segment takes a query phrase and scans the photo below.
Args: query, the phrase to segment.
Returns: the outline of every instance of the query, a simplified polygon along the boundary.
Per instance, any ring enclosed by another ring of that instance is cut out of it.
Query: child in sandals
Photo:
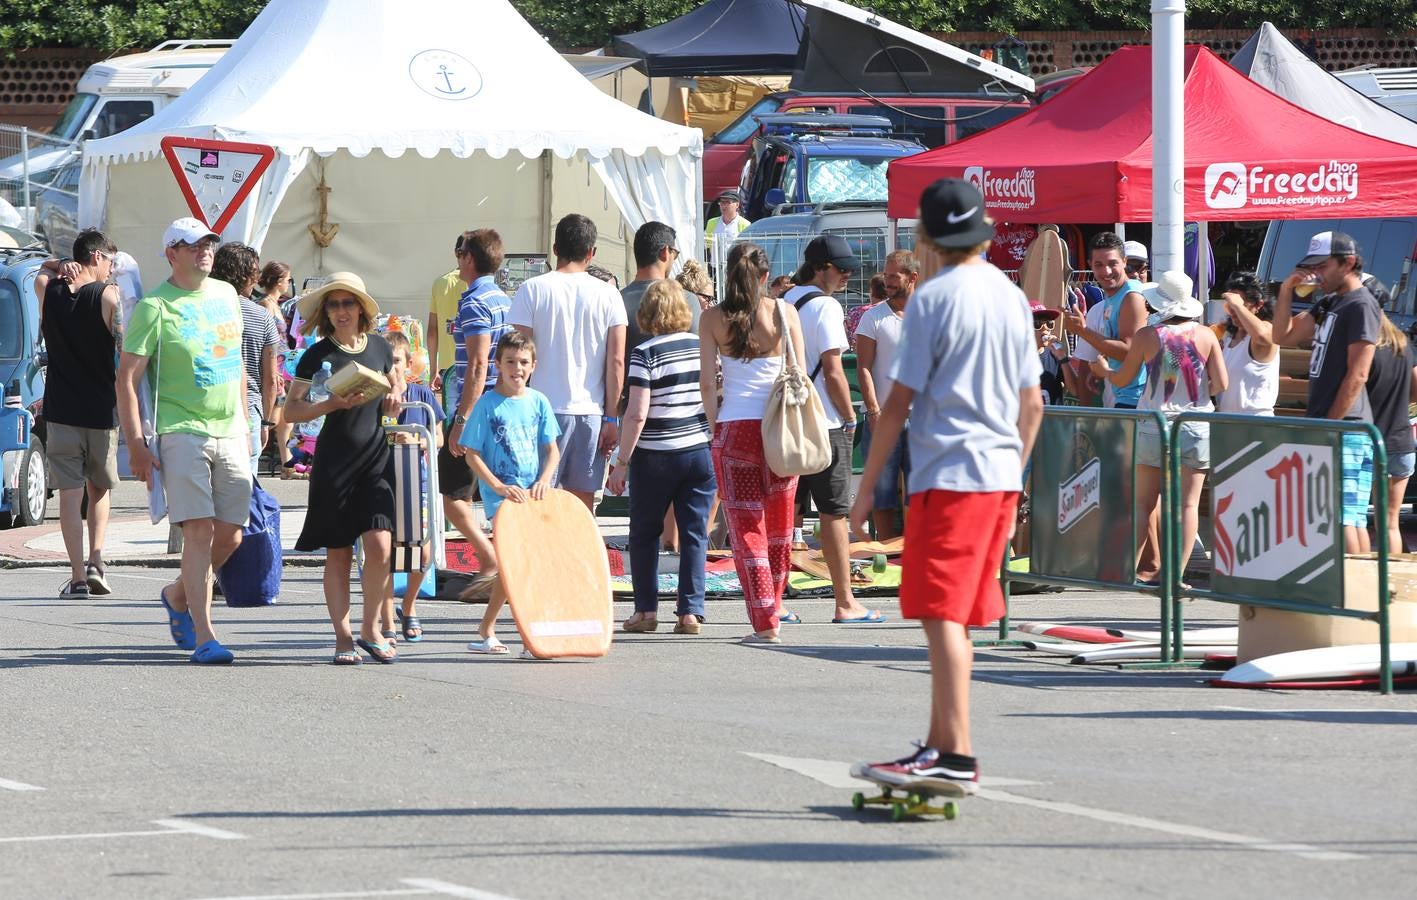
[[[560,458],[556,441],[561,431],[547,396],[526,385],[536,366],[535,346],[530,337],[511,330],[499,340],[495,351],[499,377],[493,390],[484,393],[477,402],[459,440],[468,451],[465,458],[480,482],[480,493],[487,518],[492,522],[502,501],[525,502],[544,498]],[[509,652],[494,633],[496,619],[506,600],[502,591],[494,587],[476,639],[468,647],[474,653],[503,654]]]

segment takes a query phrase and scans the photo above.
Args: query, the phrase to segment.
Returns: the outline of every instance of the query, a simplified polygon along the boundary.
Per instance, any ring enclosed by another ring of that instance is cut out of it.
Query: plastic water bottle
[[[321,368],[313,377],[311,386],[306,395],[311,403],[321,403],[330,398],[331,394],[326,385],[332,373],[331,364],[328,360],[321,363]]]

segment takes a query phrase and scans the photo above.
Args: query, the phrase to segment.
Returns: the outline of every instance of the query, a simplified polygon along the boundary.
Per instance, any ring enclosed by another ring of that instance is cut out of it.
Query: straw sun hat
[[[326,295],[337,290],[348,292],[356,297],[369,321],[373,323],[379,314],[379,308],[377,303],[368,292],[361,277],[354,273],[345,271],[333,273],[325,283],[312,290],[300,298],[297,308],[303,322],[301,328],[302,333],[309,334],[313,331],[320,316],[321,306]]]

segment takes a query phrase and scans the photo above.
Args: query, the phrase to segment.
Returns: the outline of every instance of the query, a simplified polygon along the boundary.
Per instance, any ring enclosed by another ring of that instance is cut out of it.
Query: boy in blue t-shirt
[[[503,335],[495,347],[498,378],[494,389],[479,397],[459,441],[469,451],[465,456],[479,482],[486,517],[492,522],[503,500],[518,502],[543,499],[560,459],[556,441],[561,433],[548,398],[526,385],[536,366],[535,346],[530,338],[514,330]],[[507,649],[494,634],[495,621],[504,602],[500,592],[493,591],[479,629],[479,639],[470,643],[468,649],[476,653],[505,654]]]
[[[385,335],[393,351],[393,371],[407,382],[403,401],[427,403],[434,410],[434,419],[430,422],[427,411],[415,408],[402,411],[397,420],[400,425],[422,425],[432,431],[436,443],[435,450],[442,445],[442,433],[437,424],[444,418],[442,408],[434,393],[426,386],[408,381],[410,364],[411,345],[406,335],[400,332],[392,332]],[[419,572],[407,574],[407,583],[398,616],[401,623],[400,634],[409,643],[420,641],[423,633],[415,611],[416,599],[431,559],[430,542],[426,539],[421,548],[422,557]],[[427,510],[427,459],[425,454],[419,461],[421,510]],[[383,631],[386,638],[394,634],[394,611],[391,595],[383,614]],[[389,437],[396,443],[423,443],[416,435],[404,432],[392,432]]]

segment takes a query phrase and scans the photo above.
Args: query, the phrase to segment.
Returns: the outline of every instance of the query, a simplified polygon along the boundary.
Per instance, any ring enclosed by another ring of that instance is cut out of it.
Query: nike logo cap
[[[972,183],[959,179],[947,178],[933,182],[921,195],[919,221],[933,242],[940,246],[950,248],[968,248],[994,238],[994,227],[985,216],[983,195]]]

